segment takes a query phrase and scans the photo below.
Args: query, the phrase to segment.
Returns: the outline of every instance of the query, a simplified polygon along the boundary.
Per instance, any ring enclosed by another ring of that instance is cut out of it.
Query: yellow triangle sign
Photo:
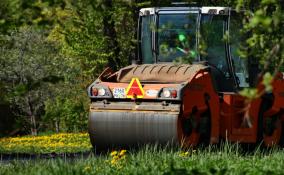
[[[138,78],[132,78],[132,79],[126,90],[126,94],[127,98],[143,98],[144,96],[144,91]]]

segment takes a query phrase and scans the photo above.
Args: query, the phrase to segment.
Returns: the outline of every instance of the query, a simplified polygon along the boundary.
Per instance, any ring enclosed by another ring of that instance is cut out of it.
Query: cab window
[[[238,83],[239,87],[243,88],[244,87],[249,87],[248,78],[248,72],[247,67],[248,69],[247,63],[247,59],[241,58],[239,54],[239,51],[241,47],[241,44],[244,39],[242,32],[241,34],[242,25],[242,21],[243,17],[239,14],[232,12],[232,14],[230,18],[230,24],[229,28],[230,38],[230,49],[233,66],[236,78],[237,78]]]
[[[217,69],[224,74],[225,77],[230,77],[229,69],[228,64],[226,58],[226,53],[224,37],[225,32],[226,28],[226,21],[224,17],[223,16],[209,15],[204,15],[202,16],[201,25],[201,46],[203,49],[201,53],[202,60],[208,61],[208,63],[215,67]]]
[[[197,56],[196,51],[196,41],[197,21],[198,13],[189,13],[187,14],[160,14],[158,24],[158,57],[157,55],[158,62],[171,62],[181,58],[186,59],[192,59]]]
[[[142,62],[148,64],[150,64],[154,62],[152,51],[152,42],[151,44],[152,37],[152,32],[151,27],[153,24],[153,17],[151,16],[144,16],[142,17],[141,28],[141,52]]]

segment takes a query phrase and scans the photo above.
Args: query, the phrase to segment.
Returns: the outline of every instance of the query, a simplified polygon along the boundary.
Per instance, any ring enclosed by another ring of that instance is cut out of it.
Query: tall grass
[[[0,165],[0,174],[56,174],[60,175],[79,174],[151,174],[155,175],[160,174],[230,174],[284,174],[284,151],[280,149],[276,148],[268,150],[258,149],[251,152],[244,150],[239,144],[233,144],[223,143],[218,146],[212,146],[196,149],[183,150],[179,148],[154,146],[147,145],[139,149],[131,150],[127,150],[126,157],[123,159],[118,159],[114,164],[112,160],[114,157],[110,155],[110,152],[102,155],[91,155],[88,157],[82,157],[75,159],[34,159],[26,161],[19,160],[8,162],[2,162]]]

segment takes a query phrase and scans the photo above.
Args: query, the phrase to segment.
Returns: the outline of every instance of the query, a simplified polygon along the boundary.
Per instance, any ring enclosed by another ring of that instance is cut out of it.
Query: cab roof
[[[202,7],[156,7],[144,8],[140,9],[140,16],[151,15],[153,15],[157,13],[168,12],[174,13],[176,12],[181,13],[186,12],[184,13],[191,11],[197,11],[203,14],[210,14],[223,15],[227,15],[229,10],[232,8],[228,7],[217,7],[206,6]]]

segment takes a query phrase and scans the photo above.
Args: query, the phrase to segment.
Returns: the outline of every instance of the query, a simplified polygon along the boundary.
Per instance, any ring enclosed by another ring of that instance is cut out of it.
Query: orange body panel
[[[205,72],[201,72],[199,77],[197,76],[191,80],[185,90],[184,94],[182,114],[182,118],[193,117],[197,124],[200,119],[200,117],[205,111],[210,110],[211,124],[211,136],[210,143],[217,143],[220,138],[231,142],[246,143],[257,143],[258,139],[263,139],[263,141],[266,146],[270,146],[278,143],[281,137],[282,125],[284,118],[284,81],[281,73],[276,77],[272,84],[273,88],[273,94],[274,98],[273,103],[270,108],[266,110],[263,114],[260,114],[262,105],[265,102],[263,98],[257,98],[251,101],[250,101],[236,93],[224,93],[219,97],[213,88],[212,83],[211,76]],[[258,127],[264,127],[259,121],[259,117],[264,116],[262,118],[276,116],[280,119],[276,120],[275,129],[272,134],[268,136],[262,133],[263,128]],[[200,138],[198,133],[193,130],[193,134],[185,139],[184,142],[190,145],[196,145]],[[210,97],[207,104],[205,98],[205,93]],[[259,87],[259,91],[263,90],[263,86],[260,83]],[[194,110],[198,111],[194,113]],[[190,115],[193,113],[196,115]]]
[[[198,123],[200,119],[201,115],[202,115],[208,111],[210,111],[211,122],[210,143],[218,143],[219,139],[220,132],[219,123],[220,125],[219,116],[219,98],[212,84],[212,80],[210,75],[207,71],[203,71],[198,73],[193,77],[184,90],[182,114],[182,118],[194,117],[194,119]],[[179,137],[183,137],[183,141],[185,145],[193,145],[193,146],[197,145],[200,138],[200,134],[194,129],[193,129],[192,133],[189,137],[185,137],[181,133]]]
[[[220,112],[221,120],[221,134],[223,138],[229,141],[237,142],[254,143],[256,142],[257,136],[257,131],[258,115],[260,104],[261,103],[260,99],[254,100],[251,104],[247,104],[245,98],[237,94],[224,94],[223,102],[221,104],[221,114]],[[248,126],[244,125],[244,117],[246,113],[247,111],[249,114],[249,118],[252,125]]]
[[[260,114],[261,110],[261,104],[266,102],[265,99],[258,98],[249,103],[247,103],[245,98],[237,94],[223,94],[223,100],[221,103],[221,112],[220,114],[221,118],[220,122],[221,128],[221,137],[229,141],[243,143],[256,143],[260,136],[266,146],[270,146],[278,143],[280,139],[281,135],[282,127],[282,123],[284,116],[284,82],[282,74],[279,74],[275,79],[272,84],[273,88],[273,94],[274,98],[271,107],[262,114]],[[261,123],[259,123],[259,117],[263,116],[263,120],[267,117],[272,117],[274,116],[277,115],[278,119],[275,124],[275,129],[272,134],[268,136],[262,133],[264,125]],[[248,111],[249,121],[251,125],[244,125],[244,123],[246,112]],[[258,87],[259,92],[263,91],[264,86],[260,84]],[[257,128],[261,126],[262,128]]]

